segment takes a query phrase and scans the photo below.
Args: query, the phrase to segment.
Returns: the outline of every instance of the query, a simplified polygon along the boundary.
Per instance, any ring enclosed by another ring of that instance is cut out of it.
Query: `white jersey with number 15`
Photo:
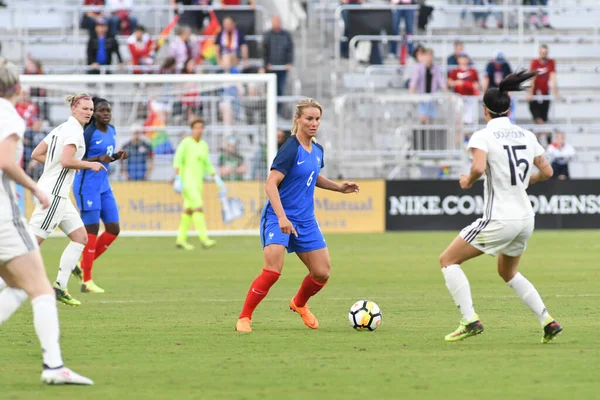
[[[472,149],[481,149],[487,153],[487,161],[484,184],[484,207],[483,218],[491,220],[513,220],[526,218],[535,215],[526,191],[534,164],[534,158],[544,154],[544,148],[539,144],[535,134],[512,124],[507,116],[490,120],[484,129],[474,133],[469,142],[467,151],[472,158]]]

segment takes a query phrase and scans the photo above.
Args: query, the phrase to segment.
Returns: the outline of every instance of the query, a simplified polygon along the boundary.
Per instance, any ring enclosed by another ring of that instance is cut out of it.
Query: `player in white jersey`
[[[95,172],[106,168],[99,162],[82,161],[86,148],[83,133],[83,125],[87,123],[93,115],[94,107],[91,96],[85,92],[67,97],[66,101],[70,104],[72,115],[68,120],[51,131],[32,153],[32,159],[44,164],[44,170],[38,182],[38,186],[51,196],[51,206],[45,210],[38,203],[30,219],[30,226],[40,245],[58,226],[71,240],[61,256],[59,272],[54,288],[57,300],[69,305],[76,306],[82,304],[70,295],[67,290],[68,279],[74,267],[77,263],[87,242],[87,233],[79,213],[69,197],[76,170],[89,169]]]
[[[534,77],[538,73],[521,71],[505,78],[497,88],[487,89],[483,99],[487,127],[473,134],[467,147],[472,160],[471,172],[460,177],[460,187],[467,190],[484,175],[484,215],[462,230],[440,257],[440,262],[447,287],[462,315],[459,327],[445,337],[445,341],[457,341],[483,332],[483,325],[474,309],[468,280],[459,264],[485,253],[494,256],[498,255],[498,273],[539,319],[544,331],[542,342],[546,343],[552,340],[562,331],[562,327],[551,317],[535,287],[517,270],[520,258],[534,229],[534,213],[526,191],[529,184],[549,179],[554,171],[543,156],[544,150],[533,133],[511,123],[508,117],[510,112],[510,98],[508,92],[523,90],[522,83]],[[532,174],[533,165],[539,170]]]
[[[21,90],[18,68],[4,58],[0,58],[0,178],[1,182],[0,189],[0,276],[8,285],[0,294],[0,324],[8,320],[13,313],[17,310],[27,297],[31,299],[34,326],[42,347],[44,368],[41,377],[43,382],[49,384],[75,384],[92,385],[92,381],[64,367],[59,342],[59,323],[55,297],[51,284],[48,280],[38,246],[33,235],[20,214],[16,197],[15,183],[31,191],[42,209],[48,209],[51,201],[41,188],[25,174],[19,163],[23,153],[23,139],[25,124],[16,111],[14,105]]]

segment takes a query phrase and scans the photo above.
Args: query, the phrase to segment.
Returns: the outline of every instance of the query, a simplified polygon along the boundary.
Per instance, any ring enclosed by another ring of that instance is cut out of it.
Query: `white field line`
[[[181,298],[177,299],[135,300],[105,300],[97,302],[96,304],[135,304],[170,303],[191,302],[191,300],[182,300]],[[243,302],[244,298],[239,298],[235,299],[231,298],[227,298],[223,299],[196,299],[192,302],[205,303],[231,303]],[[543,297],[572,298],[600,297],[600,293],[589,293],[587,294],[568,294],[546,295]],[[517,295],[508,295],[504,296],[483,296],[475,297],[475,299],[518,299]],[[395,297],[373,297],[376,301],[395,300],[406,299],[412,296],[399,296]],[[355,298],[351,298],[325,297],[324,300],[329,301],[343,301],[352,302],[358,300]],[[271,298],[267,297],[262,301],[289,301],[289,298]],[[448,299],[448,297],[434,296],[426,296],[430,299]],[[423,296],[414,296],[418,298]]]

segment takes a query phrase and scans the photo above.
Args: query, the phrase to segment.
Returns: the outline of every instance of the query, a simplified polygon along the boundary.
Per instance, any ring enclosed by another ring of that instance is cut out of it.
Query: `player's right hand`
[[[99,172],[101,170],[107,170],[105,166],[102,163],[98,162],[91,162],[91,164],[90,169],[95,172]]]
[[[291,222],[287,217],[283,217],[279,218],[279,225],[282,232],[282,233],[287,234],[292,234],[296,237],[298,237],[298,235]]]
[[[50,201],[48,195],[40,189],[36,188],[32,193],[34,197],[38,200],[40,204],[42,209],[47,209],[50,205]]]

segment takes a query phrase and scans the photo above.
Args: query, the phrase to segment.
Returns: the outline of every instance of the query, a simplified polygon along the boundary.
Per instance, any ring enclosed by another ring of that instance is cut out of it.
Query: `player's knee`
[[[440,254],[439,259],[440,267],[443,268],[447,266],[453,264],[450,262],[450,258],[448,255],[446,251],[444,251],[444,252]]]
[[[314,280],[320,283],[326,283],[330,276],[330,272],[331,268],[329,260],[326,261],[328,262],[324,262],[322,266],[319,268],[313,270],[311,274]]]
[[[110,234],[116,236],[118,236],[120,232],[120,227],[118,223],[109,223],[111,224],[106,224],[106,231]]]

